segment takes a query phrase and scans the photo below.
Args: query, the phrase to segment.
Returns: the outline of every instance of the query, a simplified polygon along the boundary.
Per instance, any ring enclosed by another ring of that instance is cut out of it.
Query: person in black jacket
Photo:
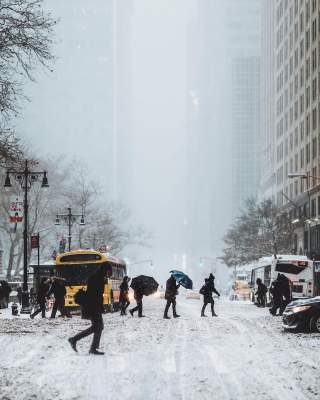
[[[8,308],[9,301],[9,297],[12,290],[11,286],[9,285],[7,281],[4,280],[0,282],[2,287],[3,297],[4,307],[7,308]]]
[[[130,278],[127,276],[126,275],[123,279],[122,283],[120,285],[120,296],[119,300],[120,304],[120,311],[121,309],[120,315],[126,315],[126,310],[129,305],[130,305],[129,294],[129,287],[128,282],[129,284]]]
[[[257,297],[257,303],[258,307],[265,307],[266,303],[266,294],[268,290],[266,286],[266,285],[263,284],[261,279],[259,278],[257,278],[256,283],[258,288],[257,289],[256,295]]]
[[[131,315],[132,317],[134,313],[136,311],[138,311],[138,317],[144,317],[143,312],[143,305],[142,301],[143,297],[143,293],[138,289],[134,290],[134,297],[136,301],[136,307],[135,307],[130,310],[129,311]]]
[[[276,316],[277,314],[278,308],[279,310],[279,314],[277,315],[282,315],[284,299],[283,298],[282,286],[280,274],[279,273],[277,279],[273,281],[270,290],[270,292],[272,296],[272,302],[273,304],[269,311],[271,315]]]
[[[49,288],[49,280],[45,277],[44,276],[41,280],[37,294],[37,303],[39,304],[39,308],[36,310],[31,314],[30,313],[30,318],[32,319],[38,314],[41,312],[42,316],[42,318],[45,318],[46,314],[45,315],[46,309],[46,298]]]
[[[211,306],[212,317],[217,317],[217,315],[214,310],[214,306],[213,293],[216,293],[220,298],[220,293],[215,289],[215,285],[214,282],[215,278],[212,273],[211,275],[210,273],[209,278],[205,279],[205,283],[203,287],[201,289],[200,293],[203,294],[203,306],[201,311],[201,315],[202,317],[206,317],[205,312],[206,307],[210,302]]]
[[[172,274],[171,277],[167,280],[166,285],[165,298],[167,301],[166,307],[165,307],[163,319],[171,319],[168,315],[168,310],[169,312],[170,305],[172,305],[173,315],[174,319],[181,316],[176,313],[176,297],[178,293],[178,288],[180,287],[179,283],[177,286],[176,281]]]
[[[53,293],[55,300],[50,318],[53,319],[55,318],[57,310],[59,310],[61,314],[61,316],[66,316],[71,319],[71,314],[66,310],[65,305],[65,300],[66,290],[63,279],[58,278],[54,277],[50,288],[47,294],[48,299]]]
[[[92,334],[94,334],[89,353],[96,355],[102,355],[105,353],[98,350],[100,343],[101,335],[104,328],[102,314],[104,310],[103,307],[103,297],[105,286],[105,280],[106,276],[111,275],[112,271],[108,265],[102,265],[88,280],[87,284],[86,299],[85,303],[83,306],[83,314],[87,316],[91,321],[91,326],[74,336],[68,339],[69,342],[74,351],[77,351],[76,343],[83,338]]]

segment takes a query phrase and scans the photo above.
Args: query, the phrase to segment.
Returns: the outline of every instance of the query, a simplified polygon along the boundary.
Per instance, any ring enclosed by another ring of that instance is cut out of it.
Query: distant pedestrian
[[[77,351],[76,345],[79,340],[92,334],[94,334],[89,353],[96,355],[104,355],[104,352],[98,350],[100,343],[101,335],[104,328],[102,314],[104,310],[103,301],[103,297],[105,286],[105,280],[106,276],[111,275],[113,271],[107,265],[103,265],[88,279],[87,290],[85,294],[85,302],[82,306],[83,315],[84,315],[91,320],[91,326],[74,336],[69,338],[68,340],[74,351]]]
[[[0,309],[6,308],[5,307],[5,296],[4,292],[1,281],[0,283]]]
[[[206,317],[205,312],[206,306],[211,303],[211,312],[213,317],[217,317],[217,315],[215,312],[214,308],[214,304],[213,293],[217,294],[220,298],[220,293],[216,290],[214,280],[215,282],[215,278],[212,273],[208,276],[210,277],[205,279],[205,283],[201,289],[200,288],[200,293],[203,294],[203,306],[201,311],[201,315],[202,317]]]
[[[289,279],[283,274],[280,274],[279,278],[281,289],[282,294],[283,298],[282,305],[280,311],[281,316],[286,307],[292,300],[291,287],[291,283]]]
[[[10,292],[11,294],[12,289],[10,285],[9,285],[7,281],[3,280],[1,282],[2,291],[3,301],[4,308],[8,308],[9,302]]]
[[[119,300],[120,306],[120,315],[126,315],[126,310],[129,305],[130,305],[129,294],[129,284],[130,278],[127,276],[126,275],[123,279],[122,283],[120,285],[120,296]]]
[[[144,317],[143,312],[143,302],[142,304],[143,295],[142,291],[138,289],[134,290],[134,297],[136,301],[136,307],[135,307],[130,310],[129,311],[132,317],[134,314],[134,312],[138,311],[138,317]]]
[[[164,314],[163,318],[166,319],[171,319],[168,315],[168,310],[169,312],[170,305],[172,305],[173,317],[176,318],[181,316],[177,314],[176,309],[176,297],[178,293],[178,290],[180,286],[179,284],[177,285],[176,281],[173,275],[171,275],[171,277],[167,280],[166,285],[165,298],[167,301],[164,312]]]
[[[20,284],[17,288],[17,296],[19,304],[20,306],[22,303],[22,288]]]
[[[57,310],[59,310],[61,314],[62,317],[66,316],[71,319],[71,314],[66,310],[65,305],[65,301],[66,289],[63,280],[59,278],[55,277],[54,277],[52,278],[51,279],[52,283],[47,295],[48,299],[53,293],[55,299],[50,318],[53,319],[55,318]]]
[[[41,312],[42,318],[46,318],[46,299],[49,288],[49,282],[48,278],[44,277],[41,280],[37,294],[36,299],[39,306],[31,315],[30,313],[30,318],[32,319],[38,314]]]
[[[276,316],[279,309],[279,314],[277,315],[282,315],[283,309],[283,304],[284,304],[282,288],[280,275],[279,273],[277,279],[273,281],[270,290],[270,292],[272,296],[272,306],[269,310],[270,314],[274,316]]]
[[[265,307],[266,303],[266,294],[268,290],[266,286],[266,285],[263,284],[261,279],[259,278],[257,278],[256,283],[258,287],[257,288],[256,294],[257,298],[257,303],[258,307]]]

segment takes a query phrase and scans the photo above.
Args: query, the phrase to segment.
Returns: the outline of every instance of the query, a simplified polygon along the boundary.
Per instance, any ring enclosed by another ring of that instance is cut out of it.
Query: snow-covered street
[[[116,399],[127,400],[172,399],[181,400],[205,399],[288,400],[319,399],[320,334],[289,334],[282,331],[281,318],[272,318],[266,309],[259,309],[248,303],[234,303],[218,301],[216,308],[219,318],[200,318],[201,304],[199,300],[184,300],[181,295],[178,299],[178,309],[181,319],[162,320],[164,300],[148,298],[144,303],[145,318],[121,317],[117,314],[104,315],[105,327],[101,346],[106,352],[105,357],[88,355],[89,339],[78,343],[79,353],[73,353],[66,339],[89,323],[77,317],[68,320],[57,319],[52,321],[38,318],[32,321],[26,317],[6,318],[4,314],[0,314],[0,347],[1,351],[0,366],[0,400],[27,400]]]

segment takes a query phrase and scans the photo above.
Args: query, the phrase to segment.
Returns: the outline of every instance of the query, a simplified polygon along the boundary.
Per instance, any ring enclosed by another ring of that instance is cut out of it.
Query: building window
[[[314,160],[317,156],[317,138],[313,138],[312,145],[312,159]]]
[[[312,82],[312,100],[315,101],[317,96],[317,78],[315,77]]]
[[[315,107],[312,111],[312,128],[314,131],[317,127],[317,110]]]
[[[310,105],[310,89],[309,85],[306,89],[306,107],[307,109]]]
[[[312,199],[311,202],[311,216],[313,219],[316,215],[316,199]]]
[[[300,124],[300,140],[303,141],[304,137],[304,122],[303,120]]]
[[[306,135],[307,137],[310,133],[310,115],[309,113],[306,117]]]
[[[305,155],[306,153],[306,163],[309,164],[310,162],[310,146],[309,142],[306,146]]]
[[[304,168],[304,149],[303,147],[300,151],[300,167],[301,169]],[[303,182],[302,180],[301,178],[301,182]]]

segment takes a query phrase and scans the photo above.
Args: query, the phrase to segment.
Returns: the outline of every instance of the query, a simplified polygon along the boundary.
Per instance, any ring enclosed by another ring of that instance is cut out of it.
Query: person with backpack
[[[203,306],[201,312],[201,317],[206,317],[205,312],[206,306],[211,303],[211,312],[213,317],[219,316],[215,313],[214,308],[214,304],[213,293],[217,294],[220,298],[220,293],[215,289],[215,285],[214,282],[215,278],[212,273],[208,276],[210,277],[205,279],[205,283],[200,290],[200,294],[204,295],[203,296]]]
[[[68,339],[71,346],[76,353],[77,349],[76,345],[78,341],[92,334],[93,334],[93,337],[89,353],[95,355],[104,355],[104,352],[98,350],[100,343],[101,335],[104,328],[102,313],[104,312],[103,297],[105,286],[105,279],[112,274],[112,269],[108,264],[104,264],[88,279],[86,292],[81,291],[81,296],[77,296],[78,292],[75,298],[81,297],[80,303],[84,316],[91,320],[91,326],[83,331]]]
[[[177,286],[175,278],[172,274],[171,277],[167,280],[166,285],[165,298],[167,301],[166,307],[165,307],[163,319],[171,319],[168,315],[168,310],[169,312],[170,305],[172,305],[173,317],[177,318],[181,316],[177,314],[176,309],[176,297],[178,293],[178,290],[180,286],[179,283]]]
[[[30,313],[30,318],[32,319],[38,314],[41,312],[42,318],[46,318],[46,298],[49,288],[49,280],[45,277],[44,276],[41,280],[37,294],[36,298],[38,305],[39,303],[39,308],[35,310],[31,315]]]
[[[263,284],[261,279],[259,278],[257,278],[256,283],[258,287],[257,290],[255,294],[257,297],[257,306],[260,307],[265,307],[266,303],[266,294],[268,290],[266,286],[266,285]]]
[[[122,283],[120,285],[120,295],[119,299],[120,307],[120,315],[126,315],[126,310],[129,305],[130,305],[129,294],[129,285],[130,278],[127,276],[126,275],[123,279]]]

